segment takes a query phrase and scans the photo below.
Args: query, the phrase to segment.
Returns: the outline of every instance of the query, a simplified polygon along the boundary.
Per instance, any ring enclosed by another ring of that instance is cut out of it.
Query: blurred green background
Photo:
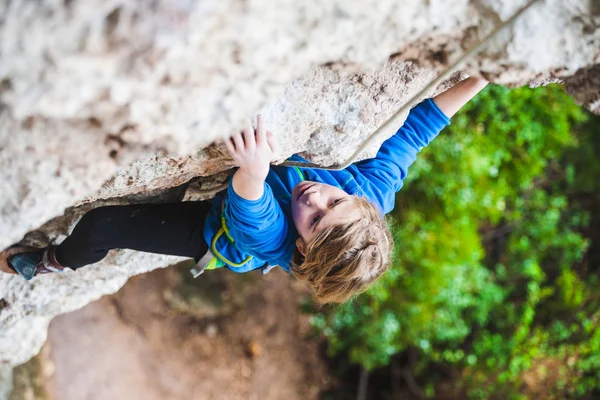
[[[600,288],[598,265],[600,258],[600,219],[595,211],[600,209],[599,183],[600,117],[589,114],[574,103],[558,85],[534,89],[491,86],[469,103],[431,145],[424,149],[410,171],[389,221],[396,241],[393,267],[375,286],[357,300],[343,306],[327,308],[308,307],[316,333],[327,336],[328,353],[337,360],[340,375],[356,363],[372,376],[389,374],[402,376],[416,397],[452,398],[600,398]]]

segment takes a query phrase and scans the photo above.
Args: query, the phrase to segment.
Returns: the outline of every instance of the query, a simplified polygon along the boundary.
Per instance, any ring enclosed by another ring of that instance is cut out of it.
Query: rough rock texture
[[[40,242],[60,241],[84,209],[106,202],[144,201],[157,194],[156,202],[177,194],[166,190],[201,175],[211,175],[231,167],[219,146],[196,151],[240,126],[260,110],[282,143],[282,158],[301,151],[316,162],[330,164],[346,158],[360,142],[440,71],[523,4],[523,0],[500,1],[386,0],[345,1],[289,0],[82,0],[11,0],[0,4],[0,247],[6,247],[42,225]],[[498,83],[512,86],[566,79],[570,94],[596,111],[599,90],[597,66],[600,62],[600,20],[597,3],[591,0],[540,0],[518,21],[495,38],[485,50],[462,67],[467,74],[478,71]],[[175,258],[122,251],[111,255],[99,266],[57,276],[41,276],[29,282],[2,274],[0,285],[0,361],[9,365],[24,362],[39,350],[51,317],[78,308],[103,295],[117,290],[130,276],[171,264]],[[62,216],[67,206],[81,205]],[[374,147],[362,155],[373,155]]]
[[[596,64],[596,65],[578,70],[576,74],[565,79],[565,90],[580,104],[584,104],[588,110],[596,114],[600,114],[600,64]]]

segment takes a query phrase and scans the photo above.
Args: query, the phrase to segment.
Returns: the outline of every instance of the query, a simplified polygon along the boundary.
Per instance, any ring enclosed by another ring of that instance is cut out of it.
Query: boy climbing
[[[363,291],[388,269],[393,242],[383,216],[393,209],[395,194],[401,189],[409,166],[415,161],[417,153],[434,139],[458,110],[487,85],[487,81],[477,78],[468,78],[432,99],[427,99],[412,109],[406,121],[396,134],[383,143],[375,158],[358,162],[341,171],[281,167],[269,165],[277,153],[275,138],[265,129],[261,116],[257,118],[256,130],[249,126],[225,142],[228,151],[239,167],[226,190],[217,195],[212,202],[190,202],[99,207],[85,214],[68,238],[60,244],[41,249],[14,245],[0,254],[0,270],[30,279],[39,274],[79,268],[102,260],[111,249],[129,249],[194,258],[208,269],[223,267],[240,273],[262,268],[264,272],[277,265],[297,278],[309,282],[320,302],[342,302]]]

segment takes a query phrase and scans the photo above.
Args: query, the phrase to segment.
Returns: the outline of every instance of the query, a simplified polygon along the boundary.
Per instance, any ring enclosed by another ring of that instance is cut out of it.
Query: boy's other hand
[[[267,131],[262,120],[262,116],[258,114],[256,129],[254,129],[250,123],[242,132],[237,132],[229,139],[225,141],[226,146],[232,158],[238,165],[242,174],[253,180],[259,181],[264,181],[269,171],[271,162],[278,151],[278,145],[276,140],[272,133]]]
[[[442,112],[449,118],[450,118],[471,99],[485,87],[489,83],[486,79],[478,77],[469,77],[450,88],[444,92],[434,97],[433,100]]]

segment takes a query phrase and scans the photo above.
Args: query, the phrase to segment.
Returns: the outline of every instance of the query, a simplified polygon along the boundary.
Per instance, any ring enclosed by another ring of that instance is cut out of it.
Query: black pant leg
[[[203,237],[204,221],[211,208],[211,202],[182,202],[165,204],[147,204],[99,207],[85,214],[75,227],[71,235],[56,248],[57,261],[68,268],[76,269],[102,260],[111,249],[130,249],[154,253],[199,258],[205,254],[208,248]]]

